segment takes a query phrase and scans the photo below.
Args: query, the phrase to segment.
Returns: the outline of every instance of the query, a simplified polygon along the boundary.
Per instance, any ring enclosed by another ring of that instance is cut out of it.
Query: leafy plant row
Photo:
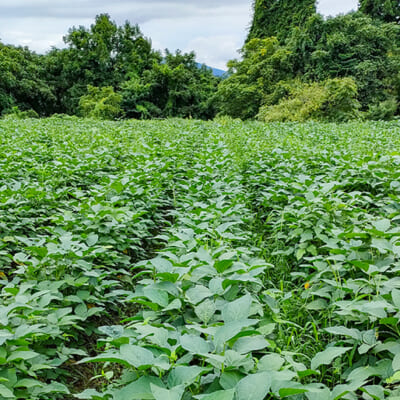
[[[399,125],[394,123],[332,125],[312,124],[287,124],[265,125],[221,119],[211,123],[185,121],[105,123],[52,119],[44,121],[8,121],[0,126],[0,228],[1,298],[0,311],[0,398],[121,400],[170,398],[175,400],[204,399],[228,400],[267,399],[397,399],[400,366],[399,313],[400,306],[398,201]]]

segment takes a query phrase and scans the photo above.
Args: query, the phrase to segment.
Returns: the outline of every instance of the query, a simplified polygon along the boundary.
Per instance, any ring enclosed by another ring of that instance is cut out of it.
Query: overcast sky
[[[19,45],[26,45],[37,52],[44,53],[52,46],[60,47],[63,45],[62,38],[70,27],[79,25],[90,26],[97,14],[107,13],[119,24],[126,20],[139,24],[143,33],[152,39],[153,46],[158,49],[180,49],[186,51],[194,50],[199,61],[213,67],[224,69],[228,60],[237,57],[237,50],[242,46],[251,18],[251,0],[57,0],[0,0],[0,40],[4,43]],[[347,12],[357,8],[358,0],[319,0],[318,11],[325,15],[334,15]]]

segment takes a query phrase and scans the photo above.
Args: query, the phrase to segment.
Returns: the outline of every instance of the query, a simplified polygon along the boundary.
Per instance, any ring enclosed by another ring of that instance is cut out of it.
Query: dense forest
[[[25,116],[46,116],[58,113],[105,119],[128,118],[159,118],[176,117],[210,119],[219,114],[243,119],[256,118],[266,121],[299,121],[308,120],[391,119],[399,115],[400,85],[400,6],[398,0],[361,0],[357,12],[326,18],[316,12],[315,0],[255,0],[252,24],[238,60],[228,62],[229,71],[222,79],[214,76],[211,69],[198,64],[194,53],[170,52],[166,50],[164,54],[153,49],[151,40],[145,37],[138,26],[127,22],[120,27],[106,14],[98,15],[90,28],[73,26],[64,37],[65,49],[52,48],[45,56],[37,54],[24,47],[17,47],[0,43],[0,113],[4,115]]]

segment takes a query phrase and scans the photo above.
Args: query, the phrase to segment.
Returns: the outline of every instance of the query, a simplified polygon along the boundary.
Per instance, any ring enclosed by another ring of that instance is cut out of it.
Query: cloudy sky
[[[171,50],[180,49],[186,51],[194,50],[199,61],[214,67],[224,69],[227,60],[237,57],[237,51],[243,43],[251,18],[251,0],[57,0],[0,0],[0,40],[4,43],[19,45],[26,45],[37,52],[44,53],[52,46],[62,47],[62,37],[70,27],[79,25],[90,26],[95,16],[101,13],[109,13],[117,23],[122,23],[126,20],[139,24],[145,36],[152,38],[153,46],[159,49],[169,48]],[[352,10],[357,7],[358,0],[319,0],[318,9],[323,15],[334,15]]]

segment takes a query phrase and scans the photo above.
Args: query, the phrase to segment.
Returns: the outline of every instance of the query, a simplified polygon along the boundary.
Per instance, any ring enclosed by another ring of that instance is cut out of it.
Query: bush
[[[326,91],[324,87],[316,82],[311,84],[303,84],[294,86],[290,92],[289,97],[285,97],[279,101],[279,103],[275,105],[265,105],[261,107],[258,116],[259,119],[266,122],[280,121],[284,122],[289,121],[304,121],[310,119],[318,119],[317,116],[326,101]]]
[[[353,78],[335,78],[333,79],[328,79],[324,85],[327,97],[322,110],[322,118],[325,119],[339,121],[345,121],[356,118],[360,115],[358,112],[360,105],[357,99],[358,94],[357,85]]]
[[[379,103],[370,105],[368,112],[366,114],[366,119],[377,120],[389,120],[393,119],[396,114],[399,105],[395,98],[391,98],[386,100]]]
[[[25,110],[24,111],[20,110],[18,106],[14,106],[9,110],[4,112],[4,117],[7,118],[27,119],[32,118],[39,118],[38,114],[35,110],[31,109]]]
[[[357,100],[357,87],[353,78],[335,78],[323,82],[303,83],[296,80],[289,85],[286,81],[276,88],[277,94],[266,98],[266,104],[260,108],[258,118],[263,121],[268,122],[279,121],[283,122],[288,121],[296,121],[300,122],[310,120],[346,121],[358,117],[359,104]],[[279,93],[287,93],[286,97],[280,98],[279,103],[271,105],[268,101],[278,97]]]
[[[82,116],[91,118],[107,120],[112,120],[118,118],[122,113],[121,102],[122,104],[122,96],[114,92],[114,89],[110,86],[100,88],[88,85],[87,89],[88,93],[80,98],[79,104],[79,108]]]

